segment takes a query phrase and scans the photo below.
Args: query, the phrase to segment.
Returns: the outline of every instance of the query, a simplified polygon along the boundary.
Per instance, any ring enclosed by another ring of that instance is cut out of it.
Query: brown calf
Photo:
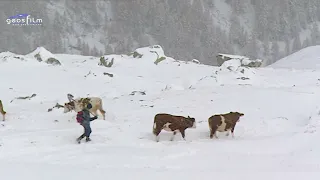
[[[160,114],[156,114],[154,118],[153,133],[156,137],[156,141],[159,142],[159,135],[162,130],[168,131],[169,132],[173,132],[173,134],[171,138],[171,141],[173,141],[175,136],[177,132],[180,132],[182,136],[182,137],[185,141],[185,130],[188,128],[196,128],[196,125],[195,118],[179,116],[169,114],[161,113]]]
[[[2,102],[0,99],[0,113],[1,113],[3,117],[3,121],[5,121],[5,119],[6,111],[4,111]]]
[[[232,134],[232,137],[234,137],[234,130],[237,122],[239,122],[240,117],[244,115],[243,113],[235,112],[230,112],[226,114],[219,114],[211,116],[208,120],[209,127],[210,131],[210,138],[212,139],[214,135],[217,139],[216,131],[220,132],[224,132],[228,131],[226,135],[228,137],[230,130]]]

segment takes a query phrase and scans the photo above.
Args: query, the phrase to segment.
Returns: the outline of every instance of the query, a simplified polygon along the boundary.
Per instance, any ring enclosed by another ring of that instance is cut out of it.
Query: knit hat
[[[92,104],[90,103],[88,103],[87,106],[88,109],[91,109],[92,108]]]

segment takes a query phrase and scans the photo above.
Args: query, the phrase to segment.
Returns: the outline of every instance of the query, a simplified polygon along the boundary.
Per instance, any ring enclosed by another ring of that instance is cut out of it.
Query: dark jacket
[[[92,121],[94,120],[98,118],[96,117],[98,116],[90,117],[90,113],[88,109],[86,108],[82,110],[83,114],[83,119],[82,124],[89,124],[91,120]]]

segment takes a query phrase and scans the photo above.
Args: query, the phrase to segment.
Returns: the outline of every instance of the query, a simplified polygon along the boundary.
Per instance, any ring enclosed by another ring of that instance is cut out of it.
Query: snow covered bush
[[[136,50],[129,55],[133,57],[133,58],[142,59],[146,59],[148,60],[153,59],[154,64],[156,64],[156,65],[165,60],[166,60],[167,57],[164,54],[164,52],[161,46],[159,45],[152,45],[154,46],[145,47],[136,49]]]
[[[114,62],[114,58],[113,57],[110,61],[108,57],[101,56],[100,59],[100,61],[98,65],[101,66],[108,67],[112,67],[112,66]]]
[[[54,56],[56,55],[54,55],[43,47],[38,47],[38,48],[29,54],[26,55],[27,57],[34,58],[40,62],[44,62],[48,64],[55,65],[61,65],[61,62]]]

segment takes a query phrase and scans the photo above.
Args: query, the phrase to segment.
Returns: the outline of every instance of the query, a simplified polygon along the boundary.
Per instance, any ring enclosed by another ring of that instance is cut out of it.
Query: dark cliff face
[[[266,59],[273,62],[280,58],[309,45],[320,44],[320,38],[318,28],[311,25],[320,19],[320,2],[314,1],[295,0],[294,6],[287,0],[280,1],[256,0],[201,0],[197,1],[185,0],[94,0],[89,1],[81,0],[61,0],[51,1],[47,0],[27,1],[8,1],[0,1],[0,15],[2,24],[0,28],[0,51],[9,51],[21,54],[28,53],[38,46],[42,46],[54,53],[69,53],[98,56],[103,54],[122,53],[126,54],[140,47],[158,44],[163,47],[167,56],[182,60],[188,60],[197,59],[206,64],[216,65],[216,54],[221,53],[245,55],[254,58]],[[6,23],[7,18],[21,13],[29,14],[31,18],[43,20],[41,25],[14,26]],[[305,29],[310,29],[312,33],[306,40],[298,38],[299,33]],[[280,46],[280,42],[285,43],[284,47]]]

